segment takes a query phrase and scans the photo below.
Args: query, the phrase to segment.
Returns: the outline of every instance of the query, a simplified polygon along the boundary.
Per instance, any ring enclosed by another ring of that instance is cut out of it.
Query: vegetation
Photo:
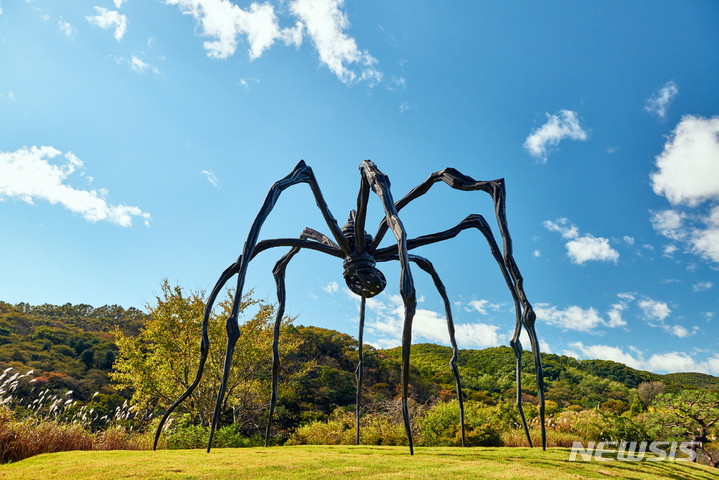
[[[165,281],[154,303],[146,306],[147,312],[115,306],[95,308],[86,305],[42,306],[0,304],[0,373],[0,453],[0,462],[16,461],[39,453],[76,449],[148,449],[158,417],[193,380],[199,360],[199,337],[205,299],[203,291],[184,292]],[[719,377],[695,373],[662,375],[639,371],[615,362],[542,354],[546,385],[548,446],[569,448],[574,442],[607,441],[698,440],[699,461],[716,466],[717,404]],[[281,372],[279,400],[273,421],[273,443],[279,445],[351,445],[354,441],[355,370],[358,344],[351,336],[323,328],[295,325],[291,319],[283,319],[281,330]],[[242,302],[243,325],[214,448],[260,446],[267,419],[270,384],[270,354],[275,307],[246,295]],[[514,353],[508,346],[478,350],[460,350],[459,362],[466,408],[467,441],[474,447],[528,446],[514,404]],[[410,377],[412,420],[418,448],[459,445],[458,411],[454,379],[449,368],[450,347],[420,343],[412,348]],[[381,350],[366,346],[362,430],[362,444],[396,446],[406,444],[399,406],[400,348]],[[162,439],[161,448],[204,448],[224,358],[225,335],[224,326],[233,299],[231,292],[219,302],[208,324],[212,346],[202,383],[173,416]],[[529,351],[523,356],[523,397],[534,444],[540,444],[534,371]]]

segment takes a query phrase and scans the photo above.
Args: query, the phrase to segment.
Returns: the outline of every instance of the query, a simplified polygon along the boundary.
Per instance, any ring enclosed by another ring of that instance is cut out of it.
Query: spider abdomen
[[[386,286],[386,280],[382,272],[374,266],[374,261],[368,256],[363,258],[356,258],[348,257],[344,263],[344,271],[343,275],[349,289],[354,293],[364,298],[370,298],[375,296],[382,292]]]

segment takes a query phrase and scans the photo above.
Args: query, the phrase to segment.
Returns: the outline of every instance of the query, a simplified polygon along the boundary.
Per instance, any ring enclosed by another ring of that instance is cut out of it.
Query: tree
[[[179,286],[172,287],[166,279],[162,283],[162,292],[156,299],[156,306],[148,305],[149,319],[137,336],[128,336],[118,329],[115,333],[118,352],[111,375],[117,385],[133,389],[132,403],[138,407],[165,411],[194,380],[199,362],[199,348],[202,320],[205,307],[205,296],[203,291],[193,291],[186,295]],[[229,418],[246,432],[258,430],[260,417],[264,414],[270,393],[271,350],[275,309],[273,305],[252,298],[249,293],[243,297],[240,308],[240,318],[247,318],[250,309],[257,312],[240,327],[241,333],[235,351],[232,368],[222,409],[223,418]],[[210,351],[202,381],[190,397],[178,407],[177,413],[187,413],[194,424],[209,425],[222,375],[226,340],[225,323],[231,312],[234,294],[231,290],[214,310],[209,323]],[[299,344],[292,335],[283,335],[280,344],[281,357]],[[286,325],[291,321],[286,319],[282,322]]]
[[[657,396],[666,392],[666,386],[664,383],[657,381],[652,382],[643,382],[638,385],[638,395],[641,400],[646,406],[650,405]]]
[[[656,397],[654,404],[655,412],[653,419],[653,423],[666,433],[697,442],[693,449],[703,452],[708,458],[711,466],[719,468],[719,456],[707,450],[706,445],[711,442],[711,438],[719,432],[719,394],[698,390],[684,390],[677,394],[662,394]]]

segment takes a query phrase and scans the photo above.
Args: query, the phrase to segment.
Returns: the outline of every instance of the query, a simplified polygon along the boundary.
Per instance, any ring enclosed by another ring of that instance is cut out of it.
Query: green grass
[[[658,479],[680,479],[715,480],[719,472],[715,469],[685,462],[600,462],[568,461],[570,449],[552,448],[545,452],[537,448],[415,448],[415,456],[410,456],[406,447],[350,446],[293,446],[287,447],[231,449],[213,449],[209,455],[203,450],[126,451],[80,451],[44,454],[0,467],[0,479],[43,479],[47,478],[109,480],[129,478],[200,479],[240,478],[245,480],[266,479],[394,479],[398,478],[461,479],[543,479],[556,480],[612,477],[633,480]]]

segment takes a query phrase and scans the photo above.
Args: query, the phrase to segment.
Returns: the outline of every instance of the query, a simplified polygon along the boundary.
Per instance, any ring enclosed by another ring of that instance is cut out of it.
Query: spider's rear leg
[[[286,267],[294,256],[300,251],[301,247],[292,247],[275,265],[273,269],[273,274],[276,284],[278,307],[276,314],[274,326],[272,352],[273,350],[272,373],[272,387],[269,412],[265,438],[265,447],[268,443],[271,430],[272,419],[278,396],[278,382],[280,362],[279,353],[279,341],[281,324],[285,309],[286,303],[286,294],[285,281]],[[325,235],[310,228],[305,228],[303,232],[300,236],[300,240],[314,240],[317,242],[339,250],[339,247]]]

